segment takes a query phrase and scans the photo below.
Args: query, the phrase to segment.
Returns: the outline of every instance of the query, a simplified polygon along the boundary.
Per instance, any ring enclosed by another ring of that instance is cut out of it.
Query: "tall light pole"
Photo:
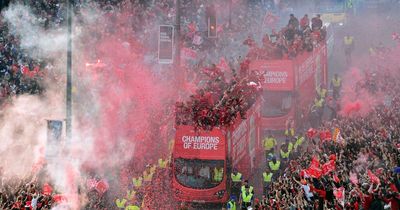
[[[71,0],[67,0],[67,28],[68,26],[67,33],[67,74],[66,95],[66,131],[67,141],[71,141],[72,137],[72,75],[71,71],[72,65],[72,38],[71,40],[72,34],[72,9]]]
[[[181,62],[181,52],[180,37],[181,11],[181,0],[175,0],[176,17],[175,22],[176,31],[175,50],[174,66],[175,72],[175,76],[176,84],[178,88],[182,87],[184,80],[183,72],[181,72],[181,66],[180,68]]]

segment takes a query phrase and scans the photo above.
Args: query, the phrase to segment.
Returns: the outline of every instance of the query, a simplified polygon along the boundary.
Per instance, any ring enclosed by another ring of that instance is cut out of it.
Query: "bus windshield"
[[[282,116],[288,113],[289,112],[292,105],[292,92],[286,91],[270,91],[266,90],[263,94],[263,100],[262,113],[263,117],[277,117]]]
[[[208,160],[190,159],[176,158],[174,161],[174,168],[175,166],[174,172],[176,180],[182,185],[186,187],[197,189],[207,189],[212,188],[217,186],[221,183],[223,179],[216,181],[214,177],[215,170],[222,171],[222,178],[225,172],[224,167],[224,160]]]

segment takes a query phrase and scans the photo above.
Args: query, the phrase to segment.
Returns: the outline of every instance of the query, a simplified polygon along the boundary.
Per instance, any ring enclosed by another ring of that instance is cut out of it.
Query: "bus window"
[[[292,106],[292,93],[288,91],[264,91],[263,96],[263,100],[262,113],[263,117],[276,117],[283,116],[289,112]]]
[[[195,189],[207,189],[215,187],[219,185],[223,181],[214,181],[213,177],[215,168],[220,169],[225,173],[224,166],[224,160],[208,160],[190,159],[176,158],[174,162],[175,162],[175,168],[174,173],[177,181],[183,186]]]

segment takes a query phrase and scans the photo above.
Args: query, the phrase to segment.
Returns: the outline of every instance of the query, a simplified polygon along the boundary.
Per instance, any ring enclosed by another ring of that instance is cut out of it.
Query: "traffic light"
[[[216,38],[217,36],[217,25],[216,12],[214,8],[212,8],[207,11],[208,14],[207,15],[208,33],[208,37],[211,38]]]

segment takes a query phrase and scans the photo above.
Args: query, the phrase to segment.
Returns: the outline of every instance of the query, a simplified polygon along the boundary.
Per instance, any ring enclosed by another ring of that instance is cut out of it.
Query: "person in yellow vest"
[[[274,173],[278,171],[280,167],[281,162],[274,157],[268,164],[272,172],[274,172]]]
[[[325,102],[324,98],[321,97],[317,95],[317,96],[314,100],[314,105],[312,107],[312,112],[314,113],[313,115],[315,119],[312,120],[313,122],[312,126],[314,127],[313,123],[314,124],[318,125],[321,122],[324,108],[324,102]]]
[[[280,154],[281,160],[287,161],[289,158],[291,150],[293,146],[293,145],[290,141],[290,144],[287,138],[285,143],[281,145]],[[292,146],[289,146],[290,145]]]
[[[127,201],[126,199],[121,199],[123,200],[119,199],[116,199],[115,203],[116,203],[117,208],[122,209],[126,208],[125,207],[125,205]]]
[[[273,174],[269,168],[267,167],[263,173],[263,194],[266,195],[269,189],[269,187],[272,182]]]
[[[146,184],[150,184],[152,180],[154,174],[154,170],[152,169],[151,165],[148,164],[146,167],[146,169],[147,170],[143,171],[143,182]]]
[[[268,135],[263,141],[263,145],[265,153],[266,160],[267,158],[268,160],[268,155],[274,148],[277,144],[277,142],[275,138],[273,136],[271,132],[270,131]]]
[[[253,192],[253,188],[254,190],[253,186],[249,185],[248,179],[247,181],[246,179],[243,183],[242,187],[241,188],[241,193],[243,191],[248,187],[250,192]]]
[[[236,196],[232,195],[230,198],[230,199],[227,204],[227,210],[236,210]]]
[[[169,162],[168,159],[163,160],[161,157],[159,160],[158,158],[158,164],[159,168],[163,169],[167,168],[168,162]]]
[[[351,55],[354,49],[354,37],[348,34],[344,37],[344,51],[346,59],[346,64],[349,65],[351,64],[352,56],[353,55]]]
[[[339,97],[340,91],[342,84],[341,78],[337,75],[339,74],[334,74],[334,76],[331,81],[331,87],[333,91],[333,97],[336,101]]]
[[[294,150],[297,150],[298,147],[301,146],[304,141],[305,138],[302,136],[296,136],[296,140],[294,146]]]
[[[247,209],[252,206],[253,194],[253,193],[254,192],[250,191],[250,187],[249,186],[245,186],[244,190],[242,190],[241,198],[242,204],[242,209]]]
[[[293,118],[291,117],[290,117],[286,120],[285,125],[285,133],[284,131],[285,136],[293,136],[295,135],[294,122]]]
[[[139,189],[142,185],[142,183],[143,179],[141,175],[140,177],[136,178],[132,178],[133,186],[137,189]]]
[[[214,174],[213,179],[214,182],[221,182],[223,179],[223,168],[221,168],[215,167],[213,171]]]
[[[238,171],[235,167],[233,170],[233,173],[231,173],[232,187],[231,191],[233,196],[239,197],[240,193],[240,189],[242,181],[242,174],[238,172]]]
[[[140,210],[140,208],[138,206],[134,205],[130,205],[126,207],[125,210]]]
[[[154,174],[157,168],[157,166],[155,165],[150,164],[150,171],[153,175]]]
[[[325,99],[325,98],[327,95],[327,90],[324,84],[321,84],[320,86],[316,88],[317,95],[320,96],[320,97]]]

